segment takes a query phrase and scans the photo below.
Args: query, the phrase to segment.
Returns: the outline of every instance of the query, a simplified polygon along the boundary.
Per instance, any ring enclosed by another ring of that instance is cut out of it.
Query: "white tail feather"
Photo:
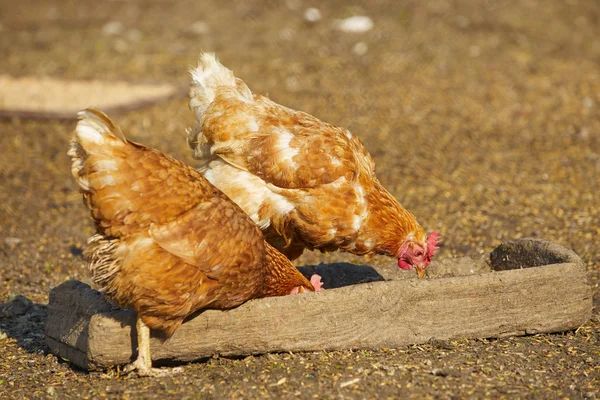
[[[107,137],[112,139],[117,138],[124,143],[128,142],[118,127],[114,124],[110,118],[100,111],[93,109],[87,109],[78,112],[77,115],[79,119],[75,132],[75,139],[82,143],[89,142],[96,144],[104,142]]]
[[[114,145],[121,146],[127,142],[121,131],[106,115],[99,111],[94,109],[87,109],[77,113],[79,119],[72,138],[70,148],[67,154],[72,157],[72,164],[71,169],[72,173],[80,187],[85,191],[91,190],[90,182],[84,171],[84,163],[90,153],[104,153],[105,147]],[[110,170],[115,170],[114,165]]]
[[[252,101],[252,94],[245,84],[234,76],[233,72],[221,64],[213,53],[202,53],[199,58],[198,65],[196,68],[190,70],[190,74],[192,79],[190,91],[190,99],[189,106],[199,120],[208,107],[216,98],[218,88],[225,87],[232,88],[235,95],[245,102]]]
[[[191,80],[189,108],[194,112],[196,119],[196,126],[187,130],[187,138],[188,144],[194,151],[194,157],[201,160],[204,164],[208,163],[211,157],[210,147],[206,138],[202,133],[203,117],[210,104],[215,101],[217,95],[234,97],[243,102],[248,103],[253,102],[253,94],[244,82],[234,76],[233,72],[224,66],[218,61],[213,53],[202,53],[199,58],[198,65],[196,68],[190,70]],[[201,165],[200,168],[206,167],[206,165]]]

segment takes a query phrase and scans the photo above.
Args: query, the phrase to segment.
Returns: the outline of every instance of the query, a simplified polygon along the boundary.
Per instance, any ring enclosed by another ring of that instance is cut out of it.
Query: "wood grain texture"
[[[421,280],[415,279],[367,283],[307,294],[254,300],[230,311],[206,311],[184,323],[170,339],[164,342],[152,337],[152,360],[184,362],[214,355],[243,355],[269,352],[391,348],[437,340],[480,337],[485,338],[561,331],[575,329],[587,321],[591,314],[592,299],[584,265],[576,256],[568,258],[573,262],[465,276]],[[48,344],[53,352],[86,369],[99,369],[130,362],[135,357],[135,315],[132,311],[113,309],[104,302],[101,295],[81,282],[69,280],[50,292],[49,317],[46,332]]]

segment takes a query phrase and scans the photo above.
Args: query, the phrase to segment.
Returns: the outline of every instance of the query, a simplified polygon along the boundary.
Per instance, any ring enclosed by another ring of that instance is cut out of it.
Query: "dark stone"
[[[490,253],[490,262],[492,269],[497,271],[528,268],[554,264],[574,262],[581,262],[580,258],[572,251],[558,244],[546,240],[529,238],[523,238],[504,242]]]

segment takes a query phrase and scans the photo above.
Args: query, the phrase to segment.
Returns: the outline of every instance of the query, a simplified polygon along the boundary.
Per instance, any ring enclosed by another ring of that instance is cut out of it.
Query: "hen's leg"
[[[127,365],[123,370],[125,373],[129,373],[135,370],[139,376],[151,376],[156,377],[165,376],[181,372],[183,368],[160,369],[156,368],[152,368],[152,364],[150,348],[150,330],[147,325],[143,322],[141,317],[138,316],[136,324],[137,336],[138,358],[132,363]]]

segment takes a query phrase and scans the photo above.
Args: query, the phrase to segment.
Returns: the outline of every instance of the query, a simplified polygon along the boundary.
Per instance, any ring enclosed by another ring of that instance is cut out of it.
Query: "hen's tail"
[[[200,160],[203,165],[199,166],[201,170],[209,163],[211,157],[210,146],[203,132],[204,115],[206,111],[213,102],[217,100],[217,96],[225,99],[230,98],[236,98],[243,102],[248,103],[252,101],[253,97],[252,93],[245,83],[234,76],[233,72],[221,64],[212,53],[202,53],[199,58],[198,66],[190,70],[191,79],[189,108],[194,112],[196,119],[195,127],[187,129],[187,142],[194,152],[194,157]]]
[[[191,80],[189,108],[195,113],[197,119],[200,119],[208,107],[220,93],[220,89],[231,89],[223,92],[238,97],[245,102],[252,101],[252,93],[244,82],[234,76],[233,72],[224,66],[218,61],[213,53],[202,53],[199,58],[198,66],[190,70]]]
[[[117,161],[113,159],[116,152],[121,152],[128,142],[119,127],[114,124],[110,118],[100,111],[92,108],[78,112],[79,119],[72,139],[70,148],[67,154],[72,157],[72,173],[83,192],[98,189],[114,183],[113,175],[118,169]],[[86,168],[86,162],[89,157],[93,157],[92,168]]]

